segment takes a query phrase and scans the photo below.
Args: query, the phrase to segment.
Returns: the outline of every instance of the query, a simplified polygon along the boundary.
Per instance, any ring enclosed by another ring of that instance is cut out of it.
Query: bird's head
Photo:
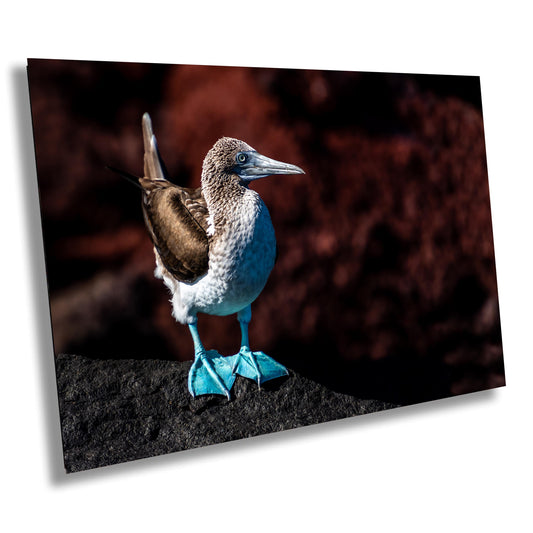
[[[227,183],[235,183],[247,187],[250,182],[256,179],[278,174],[305,174],[301,168],[269,158],[259,153],[246,143],[237,139],[224,137],[217,141],[208,153],[203,163],[202,180],[202,186],[217,185]]]

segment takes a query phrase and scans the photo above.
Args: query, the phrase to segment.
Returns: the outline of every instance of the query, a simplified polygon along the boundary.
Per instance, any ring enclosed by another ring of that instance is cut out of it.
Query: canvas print
[[[504,386],[505,381],[479,77],[465,76],[29,59],[28,73],[65,467],[68,473]]]

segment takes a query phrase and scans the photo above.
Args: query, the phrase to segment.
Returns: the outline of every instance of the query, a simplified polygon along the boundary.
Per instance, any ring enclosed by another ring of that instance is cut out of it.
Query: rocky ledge
[[[279,431],[392,408],[394,405],[374,400],[362,399],[333,391],[292,371],[289,377],[266,383],[260,390],[252,381],[238,377],[233,388],[231,402],[220,396],[205,396],[193,399],[187,389],[187,376],[191,363],[160,360],[104,360],[64,354],[56,357],[56,365],[65,468],[68,473]]]

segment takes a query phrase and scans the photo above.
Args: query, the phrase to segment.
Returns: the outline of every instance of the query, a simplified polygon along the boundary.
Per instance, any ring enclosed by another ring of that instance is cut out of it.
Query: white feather
[[[251,304],[258,296],[264,287],[275,262],[276,244],[274,231],[268,210],[258,194],[251,190],[247,190],[243,199],[233,211],[233,217],[223,228],[216,230],[221,233],[211,241],[209,253],[209,268],[207,274],[192,284],[177,282],[158,261],[159,272],[172,293],[173,315],[181,323],[190,324],[196,321],[196,314],[200,312],[215,315],[226,315],[236,313]],[[211,220],[209,227],[215,227]]]
[[[207,228],[206,232],[208,236],[213,236],[215,232],[215,228],[213,216],[211,215],[210,215],[207,220],[208,224],[208,228]]]

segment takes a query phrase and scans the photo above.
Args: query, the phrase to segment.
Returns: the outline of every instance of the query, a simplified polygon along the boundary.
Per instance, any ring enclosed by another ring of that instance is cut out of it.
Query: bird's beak
[[[247,181],[250,181],[272,175],[283,175],[306,174],[303,170],[297,166],[274,160],[256,152],[247,152],[248,159],[245,163],[241,164],[237,170],[238,175],[243,179]]]

